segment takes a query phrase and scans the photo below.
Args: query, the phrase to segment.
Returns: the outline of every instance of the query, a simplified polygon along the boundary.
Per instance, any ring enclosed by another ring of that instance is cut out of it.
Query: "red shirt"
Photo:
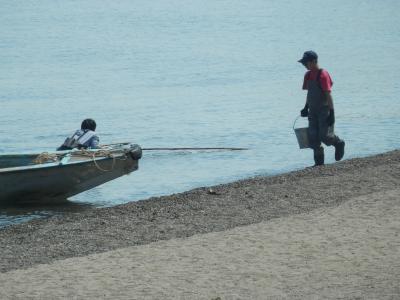
[[[331,91],[331,88],[333,84],[333,82],[329,74],[326,70],[322,69],[320,77],[320,85],[323,91]],[[308,89],[308,80],[316,80],[317,74],[318,74],[318,70],[313,70],[311,71],[307,71],[304,77],[303,88],[302,86],[303,91]]]

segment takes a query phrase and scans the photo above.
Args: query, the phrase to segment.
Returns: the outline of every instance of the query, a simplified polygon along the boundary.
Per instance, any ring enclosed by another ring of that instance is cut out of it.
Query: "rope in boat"
[[[81,149],[81,150],[68,153],[72,156],[78,156],[91,157],[96,167],[100,170],[106,172],[112,171],[115,167],[116,157],[112,155],[111,151],[106,150],[92,151]],[[61,155],[52,153],[44,152],[40,154],[33,160],[33,163],[38,164],[42,164],[51,161],[51,162],[55,162],[59,161],[61,156],[62,157],[66,155],[65,154]],[[110,170],[103,169],[96,161],[96,157],[104,157],[113,158],[112,166]]]
[[[104,172],[108,172],[114,170],[116,159],[116,157],[112,155],[111,151],[106,150],[90,151],[83,149],[79,150],[81,151],[71,152],[71,156],[84,156],[91,157],[96,167],[100,170]],[[113,159],[111,169],[107,170],[100,167],[96,160],[96,156],[99,157],[101,157],[99,156],[111,158]]]
[[[59,160],[59,156],[58,154],[54,154],[46,152],[44,152],[40,154],[32,161],[36,164],[42,164],[49,161],[56,162]]]

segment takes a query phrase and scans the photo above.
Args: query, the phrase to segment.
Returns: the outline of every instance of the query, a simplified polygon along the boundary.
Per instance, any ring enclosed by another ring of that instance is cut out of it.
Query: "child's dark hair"
[[[95,131],[96,127],[96,122],[92,119],[86,119],[82,122],[81,127],[81,129],[84,130],[88,129],[94,131]]]

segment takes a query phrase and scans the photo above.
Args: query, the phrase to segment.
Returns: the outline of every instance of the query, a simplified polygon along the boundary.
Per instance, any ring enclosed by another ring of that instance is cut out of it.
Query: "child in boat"
[[[70,150],[75,148],[82,149],[94,149],[99,148],[99,137],[95,133],[96,126],[96,122],[92,119],[85,119],[81,125],[81,129],[76,131],[72,136],[67,138],[61,146],[57,148],[57,151]]]

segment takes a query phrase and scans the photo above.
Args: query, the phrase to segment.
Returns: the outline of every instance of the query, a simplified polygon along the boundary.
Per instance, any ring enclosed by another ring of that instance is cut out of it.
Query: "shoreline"
[[[337,163],[314,168],[309,168],[273,176],[250,178],[211,187],[204,187],[177,194],[146,199],[117,206],[70,213],[45,219],[40,219],[0,229],[0,250],[2,254],[0,258],[0,273],[20,269],[24,269],[41,264],[47,264],[68,258],[85,256],[132,246],[149,244],[153,242],[184,238],[200,234],[225,231],[234,228],[311,212],[319,208],[326,208],[339,206],[351,198],[395,189],[400,183],[400,149],[364,158],[354,158]]]

